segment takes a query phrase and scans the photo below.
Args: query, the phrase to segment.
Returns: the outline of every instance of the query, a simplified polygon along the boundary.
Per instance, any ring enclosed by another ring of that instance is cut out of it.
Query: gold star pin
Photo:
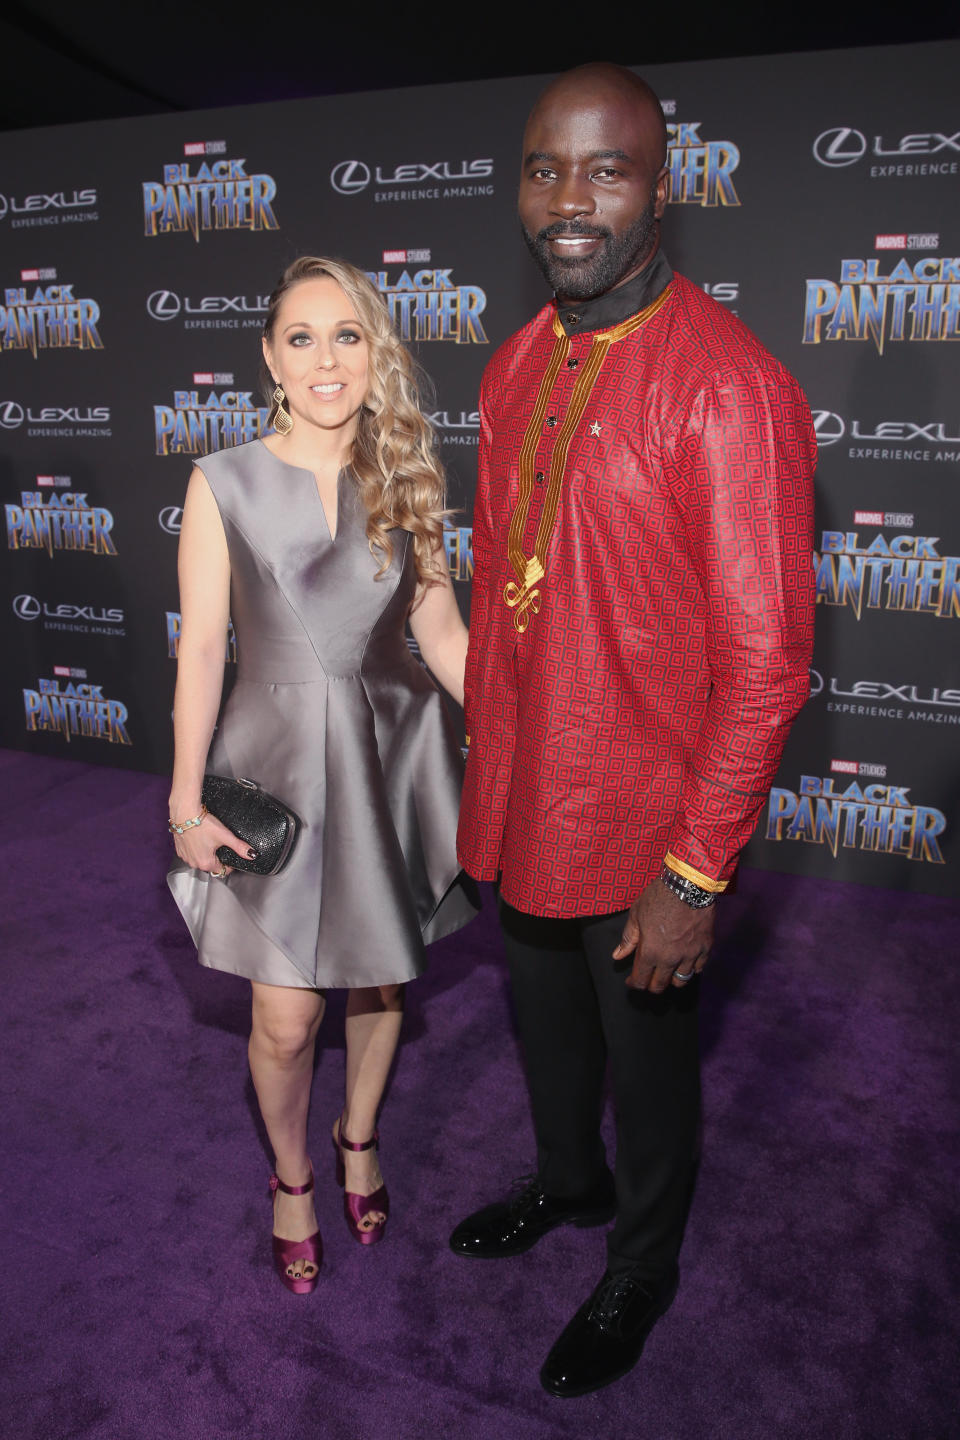
[[[601,431],[601,427],[599,422],[595,421],[590,426],[590,434],[594,436],[599,436]]]

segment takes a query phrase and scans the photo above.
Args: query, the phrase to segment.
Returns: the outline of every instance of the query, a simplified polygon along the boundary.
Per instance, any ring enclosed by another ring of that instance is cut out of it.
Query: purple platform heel
[[[293,1241],[273,1236],[273,1253],[275,1268],[283,1284],[294,1294],[311,1294],[317,1284],[322,1256],[322,1245],[319,1228],[303,1241]],[[304,1185],[297,1187],[286,1186],[275,1173],[270,1176],[269,1185],[272,1197],[278,1189],[289,1195],[300,1195],[311,1192],[314,1188],[314,1178],[312,1173],[309,1181]],[[312,1266],[314,1273],[297,1278],[287,1274],[287,1268],[298,1261],[303,1261],[303,1272]]]
[[[364,1196],[345,1190],[345,1169],[341,1149],[359,1152],[378,1146],[379,1132],[375,1131],[370,1139],[361,1143],[350,1142],[342,1134],[342,1116],[337,1123],[337,1136],[332,1140],[336,1153],[336,1178],[339,1185],[344,1188],[344,1214],[348,1228],[353,1236],[360,1244],[369,1246],[378,1242],[382,1239],[389,1210],[389,1200],[386,1186],[382,1185],[372,1194]],[[384,1218],[369,1230],[361,1229],[360,1223],[364,1216],[375,1211],[381,1212]]]

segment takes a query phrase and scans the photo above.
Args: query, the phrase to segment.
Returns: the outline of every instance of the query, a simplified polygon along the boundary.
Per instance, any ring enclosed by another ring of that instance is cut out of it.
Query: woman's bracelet
[[[168,829],[171,834],[181,835],[191,828],[198,827],[208,813],[206,805],[202,803],[200,812],[196,817],[188,819],[180,823],[175,822],[173,819],[168,820]]]

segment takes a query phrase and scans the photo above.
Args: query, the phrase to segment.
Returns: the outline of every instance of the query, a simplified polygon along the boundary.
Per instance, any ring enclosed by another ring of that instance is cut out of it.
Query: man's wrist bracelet
[[[668,889],[691,908],[698,909],[706,908],[716,903],[717,893],[703,888],[664,865],[661,870],[659,878]]]
[[[198,827],[208,813],[206,805],[202,803],[200,812],[197,816],[178,823],[172,819],[168,819],[168,829],[171,834],[181,835],[191,828]]]

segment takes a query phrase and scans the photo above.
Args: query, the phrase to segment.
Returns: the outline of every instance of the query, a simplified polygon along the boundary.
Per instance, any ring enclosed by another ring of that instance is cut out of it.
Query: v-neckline
[[[334,520],[336,524],[332,527],[321,495],[315,472],[304,466],[295,465],[276,455],[265,443],[262,438],[258,437],[260,444],[272,459],[284,467],[309,476],[324,522],[330,545],[335,545],[340,531],[341,519],[341,497],[342,487],[341,483],[345,467],[341,467],[337,473]]]

